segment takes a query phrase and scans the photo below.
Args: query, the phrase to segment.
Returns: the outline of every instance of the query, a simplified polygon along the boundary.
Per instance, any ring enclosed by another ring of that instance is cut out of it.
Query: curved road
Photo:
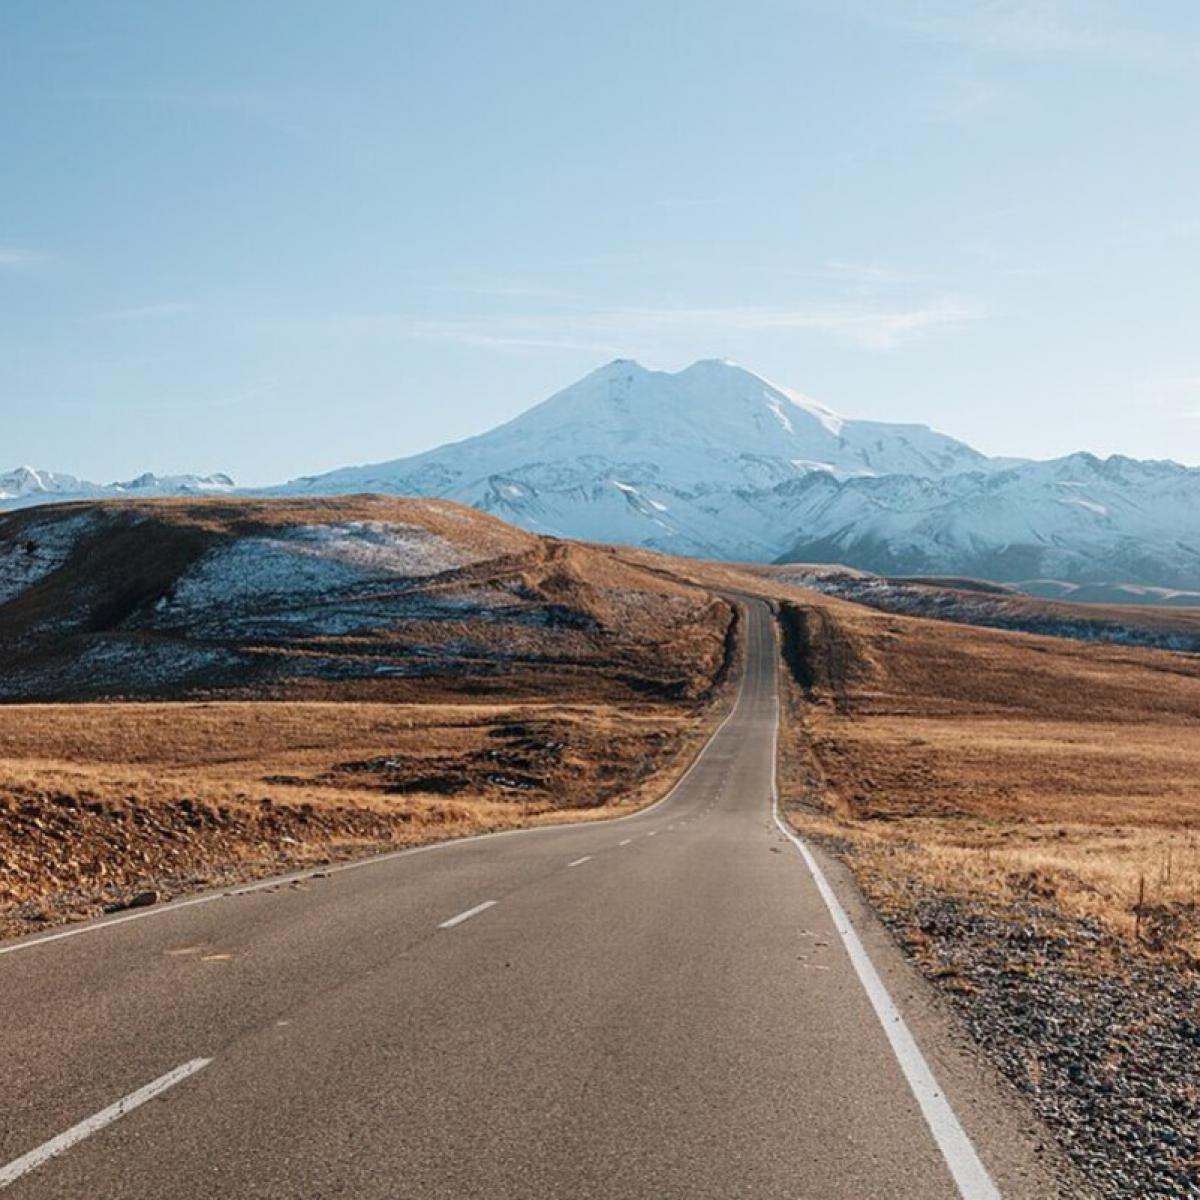
[[[0,1189],[17,1198],[487,1197],[794,1198],[873,1200],[1058,1195],[1033,1165],[1032,1142],[1005,1113],[1006,1100],[954,1045],[927,1045],[945,1031],[920,1005],[913,1031],[926,1056],[905,1041],[910,1027],[869,994],[851,956],[804,857],[774,822],[771,804],[777,714],[774,627],[762,605],[750,605],[746,670],[735,709],[673,793],[658,806],[623,820],[494,836],[378,859],[299,882],[199,900],[0,946]],[[929,1062],[956,1082],[954,1104],[920,1092]],[[890,992],[920,993],[904,966],[887,963]],[[883,940],[859,919],[877,963]]]

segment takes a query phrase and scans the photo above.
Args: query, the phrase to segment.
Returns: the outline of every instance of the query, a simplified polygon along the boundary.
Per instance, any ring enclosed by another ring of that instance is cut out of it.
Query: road
[[[493,836],[370,861],[353,869],[72,929],[67,937],[0,944],[0,1190],[15,1198],[412,1197],[812,1198],[816,1200],[1057,1195],[1033,1165],[1032,1142],[988,1078],[951,1039],[868,918],[833,916],[809,863],[775,821],[772,805],[777,709],[774,628],[763,606],[750,607],[742,688],[731,714],[672,794],[657,806],[622,820]],[[908,994],[905,1018],[886,1005]]]

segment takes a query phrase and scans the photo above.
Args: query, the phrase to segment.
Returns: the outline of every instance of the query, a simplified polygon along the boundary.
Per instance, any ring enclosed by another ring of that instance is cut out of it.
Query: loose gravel
[[[881,914],[901,943],[958,1008],[973,1039],[1029,1100],[1100,1198],[1200,1197],[1200,972],[1186,962],[1161,960],[1125,945],[1095,925],[1030,902],[999,910],[982,901],[934,893],[913,881],[902,903],[891,902]]]

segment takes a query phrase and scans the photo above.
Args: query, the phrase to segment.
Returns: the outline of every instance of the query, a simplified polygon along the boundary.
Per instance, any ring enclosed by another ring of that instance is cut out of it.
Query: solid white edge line
[[[66,1151],[74,1145],[119,1119],[208,1065],[213,1060],[206,1058],[197,1058],[183,1064],[34,1149],[0,1168],[0,1188],[5,1188],[27,1173]]]
[[[56,932],[0,946],[0,956],[92,932],[96,932],[133,921],[219,900],[231,892],[219,892],[181,900],[159,908],[150,908],[93,924],[75,926]],[[286,877],[276,881],[280,883],[289,882],[292,877]]]
[[[598,821],[577,821],[498,831],[437,841],[371,856],[340,864],[315,865],[287,874],[176,901],[105,920],[72,926],[52,933],[0,945],[0,956],[108,929],[134,921],[161,916],[228,897],[248,895],[310,877],[317,873],[330,876],[423,853],[448,849],[484,840],[614,824],[645,817],[670,801],[698,766],[739,708],[743,697],[747,672],[743,663],[742,675],[733,705],[685,770],[664,796],[650,805],[627,814]]]
[[[586,855],[568,863],[567,866],[570,868],[576,867],[585,863],[591,860],[593,856],[589,855]]]
[[[1001,1195],[957,1117],[903,1017],[886,988],[848,916],[807,844],[788,826],[780,811],[777,765],[780,706],[776,666],[771,769],[771,798],[774,823],[798,850],[809,871],[862,986],[881,1025],[897,1061],[952,1176],[962,1200],[1001,1200]]]
[[[498,903],[494,900],[487,900],[439,924],[438,929],[450,929],[489,909]]]

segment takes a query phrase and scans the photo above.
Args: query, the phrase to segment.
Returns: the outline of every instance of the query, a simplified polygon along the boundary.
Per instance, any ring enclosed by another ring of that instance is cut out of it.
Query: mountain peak
[[[740,381],[750,380],[770,386],[761,376],[728,358],[707,358],[695,360],[689,365],[677,371],[660,370],[646,366],[636,359],[617,357],[591,372],[578,382],[583,383],[586,379],[640,377],[680,379],[702,377],[723,378]]]
[[[755,374],[729,358],[705,358],[697,360],[678,374],[686,374],[694,372],[735,372],[741,374],[751,375]]]
[[[334,494],[356,490],[449,497],[503,516],[530,529],[606,541],[643,541],[635,531],[641,521],[656,545],[688,510],[697,529],[713,524],[703,497],[729,493],[740,507],[748,495],[817,472],[838,478],[892,474],[932,477],[978,467],[985,460],[966,445],[929,429],[847,420],[805,396],[776,385],[726,358],[702,359],[676,372],[648,368],[628,357],[609,362],[495,429],[408,459],[364,465],[294,481],[283,490]],[[715,536],[710,541],[694,534],[690,547],[728,553]]]
[[[617,378],[630,375],[642,375],[654,373],[633,358],[614,358],[585,376],[583,380],[599,378]]]

